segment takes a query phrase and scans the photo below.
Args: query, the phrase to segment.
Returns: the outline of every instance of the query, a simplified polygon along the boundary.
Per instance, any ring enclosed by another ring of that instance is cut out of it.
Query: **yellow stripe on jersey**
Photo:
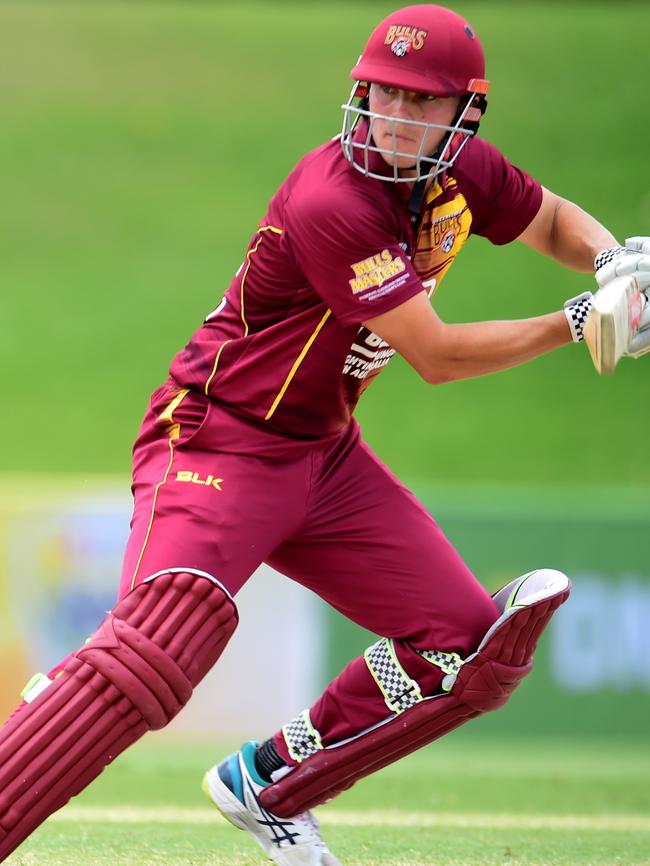
[[[251,263],[251,256],[256,252],[260,245],[264,236],[264,232],[269,231],[275,234],[282,235],[283,230],[273,226],[263,226],[258,229],[260,236],[257,242],[253,248],[249,250],[246,256],[246,265],[240,286],[240,313],[244,329],[244,337],[248,336],[249,327],[245,317],[244,288],[246,279]]]
[[[209,394],[209,387],[216,373],[221,354],[226,345],[233,340],[226,340],[220,347],[217,353],[212,371],[207,381],[204,388],[204,392],[206,396]]]
[[[265,417],[265,421],[271,418],[299,367],[316,338],[331,314],[331,309],[328,309],[322,318],[300,353],[293,365],[281,389],[275,399],[270,409]]]

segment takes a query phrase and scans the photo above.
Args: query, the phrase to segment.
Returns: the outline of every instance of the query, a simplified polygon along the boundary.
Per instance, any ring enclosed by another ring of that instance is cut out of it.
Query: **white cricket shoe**
[[[213,767],[205,774],[202,787],[208,797],[227,820],[237,828],[248,831],[257,841],[270,859],[281,866],[342,866],[339,860],[331,853],[320,835],[317,821],[311,812],[305,812],[291,819],[280,818],[267,811],[259,801],[258,794],[268,784],[259,777],[255,767],[254,758],[257,743],[250,741],[242,746],[241,750],[228,757],[220,764]]]

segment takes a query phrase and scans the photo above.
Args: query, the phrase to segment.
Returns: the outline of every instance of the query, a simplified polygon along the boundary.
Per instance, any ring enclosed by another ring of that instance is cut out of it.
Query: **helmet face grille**
[[[341,135],[341,144],[344,155],[350,164],[365,176],[393,183],[412,183],[429,178],[433,179],[452,166],[468,140],[476,132],[477,122],[472,122],[476,95],[468,94],[465,105],[460,108],[452,125],[435,124],[393,117],[368,111],[366,98],[359,98],[364,92],[359,82],[355,82],[347,102],[341,106],[344,114]],[[410,126],[420,135],[420,143],[416,154],[399,149],[396,134],[397,124]],[[377,120],[389,121],[392,132],[392,147],[378,147],[373,138],[373,127]],[[439,130],[445,134],[433,153],[424,153],[423,149],[429,130]],[[413,165],[407,170],[398,169],[397,161],[404,158],[413,160]],[[377,159],[370,159],[373,154],[383,158],[379,165]],[[368,124],[364,135],[361,124],[364,120]],[[453,153],[451,145],[457,145]]]

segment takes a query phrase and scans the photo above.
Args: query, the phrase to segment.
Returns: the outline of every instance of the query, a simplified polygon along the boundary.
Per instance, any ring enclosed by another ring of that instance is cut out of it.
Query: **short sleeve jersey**
[[[282,184],[252,238],[245,257],[223,299],[171,364],[171,375],[181,386],[200,391],[246,418],[277,433],[299,439],[323,439],[338,433],[348,422],[363,391],[394,354],[392,348],[362,325],[371,318],[393,309],[423,290],[436,289],[470,234],[482,235],[497,245],[512,241],[527,227],[541,206],[541,186],[483,139],[473,138],[465,145],[452,169],[432,185],[418,220],[413,220],[408,210],[408,186],[366,177],[347,163],[337,138],[306,155]]]

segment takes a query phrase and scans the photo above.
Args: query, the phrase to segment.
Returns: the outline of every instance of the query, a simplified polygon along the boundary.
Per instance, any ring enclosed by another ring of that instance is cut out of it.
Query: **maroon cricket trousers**
[[[314,592],[348,618],[379,636],[393,638],[401,665],[427,695],[438,686],[443,672],[418,655],[417,650],[440,650],[465,656],[473,651],[498,614],[495,605],[428,512],[362,441],[358,424],[354,420],[339,434],[325,441],[300,441],[279,435],[236,416],[222,406],[194,392],[180,394],[168,384],[155,391],[134,449],[133,489],[135,505],[120,587],[120,599],[145,579],[172,568],[202,572],[214,577],[234,596],[263,561]],[[388,716],[383,698],[362,657],[353,660],[327,688],[310,711],[311,721],[325,745],[348,737]],[[276,735],[277,745],[288,763],[292,763],[281,737]]]

